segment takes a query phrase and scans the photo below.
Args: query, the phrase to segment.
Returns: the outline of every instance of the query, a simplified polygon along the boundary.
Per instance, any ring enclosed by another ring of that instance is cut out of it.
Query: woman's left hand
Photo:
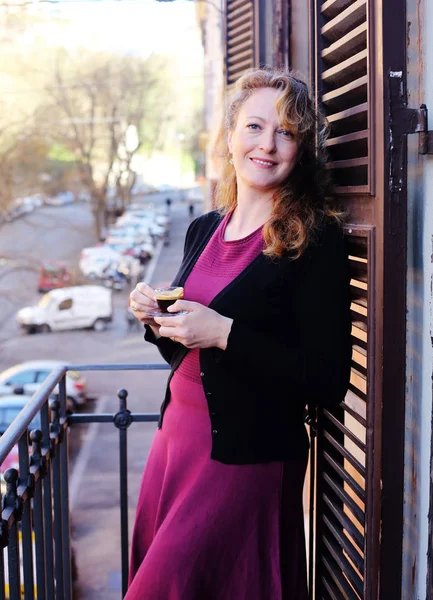
[[[227,317],[221,315],[215,311],[199,303],[183,300],[178,300],[168,308],[169,312],[187,311],[187,314],[182,314],[175,317],[155,317],[154,321],[160,325],[159,334],[163,337],[168,337],[190,349],[216,347],[225,350],[228,338],[233,320]]]

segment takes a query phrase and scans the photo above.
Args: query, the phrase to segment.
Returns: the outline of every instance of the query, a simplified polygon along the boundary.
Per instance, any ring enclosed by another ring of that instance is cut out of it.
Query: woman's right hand
[[[132,310],[133,315],[142,323],[150,325],[155,331],[159,331],[159,325],[157,325],[152,317],[148,317],[147,314],[151,311],[158,309],[158,305],[156,301],[156,295],[154,289],[144,282],[139,282],[131,293],[129,299],[129,304]]]

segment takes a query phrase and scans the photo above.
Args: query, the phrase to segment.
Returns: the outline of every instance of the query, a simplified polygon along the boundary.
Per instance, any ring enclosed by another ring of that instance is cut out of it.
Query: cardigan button
[[[218,432],[215,428],[212,432],[212,435],[215,436],[219,433]]]
[[[200,372],[200,376],[203,377],[204,377],[204,372]]]

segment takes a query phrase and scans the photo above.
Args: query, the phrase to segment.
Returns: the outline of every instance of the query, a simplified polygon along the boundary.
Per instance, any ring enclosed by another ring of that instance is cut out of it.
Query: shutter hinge
[[[419,109],[402,108],[398,115],[399,117],[398,122],[394,122],[397,126],[395,133],[400,134],[419,134],[419,155],[433,155],[433,131],[428,131],[428,111],[427,107],[424,103]]]
[[[419,155],[433,155],[433,131],[428,131],[428,111],[427,107],[424,103],[419,109],[406,109],[405,111],[406,115],[405,120],[407,127],[406,132],[408,134],[419,133]]]
[[[390,79],[390,119],[391,137],[397,137],[417,133],[419,134],[419,155],[433,155],[433,131],[428,131],[428,110],[426,105],[422,104],[419,109],[415,109],[407,108],[404,88],[403,71],[391,71],[389,75]]]

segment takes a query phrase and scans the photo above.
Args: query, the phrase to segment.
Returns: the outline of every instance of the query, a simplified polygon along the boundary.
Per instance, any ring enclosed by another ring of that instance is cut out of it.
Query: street
[[[118,434],[114,426],[96,424],[71,428],[70,441],[71,456],[70,471],[71,528],[79,575],[77,597],[83,600],[118,600],[120,596],[120,555],[118,447]],[[125,314],[129,291],[112,291],[115,310],[113,323],[103,332],[84,330],[26,334],[20,331],[14,320],[15,311],[38,300],[35,272],[23,269],[6,276],[10,263],[3,262],[0,266],[0,318],[4,324],[0,341],[0,370],[25,360],[53,358],[73,364],[118,363],[158,363],[163,361],[155,348],[143,342],[143,329],[141,325],[128,332]],[[81,204],[61,207],[47,207],[3,227],[0,245],[0,256],[8,256],[23,263],[30,257],[35,261],[48,258],[63,261],[70,267],[76,266],[82,247],[96,244],[88,206]],[[163,397],[167,372],[124,372],[111,373],[87,372],[89,401],[82,411],[115,413],[118,405],[116,394],[121,387],[128,390],[128,408],[134,412],[158,412]],[[172,280],[181,259],[185,232],[189,222],[188,205],[173,197],[170,245],[161,249],[147,265],[148,281],[154,285]],[[130,521],[130,535],[142,471],[156,424],[132,424],[128,433]],[[152,197],[152,202],[163,202],[165,196]]]

